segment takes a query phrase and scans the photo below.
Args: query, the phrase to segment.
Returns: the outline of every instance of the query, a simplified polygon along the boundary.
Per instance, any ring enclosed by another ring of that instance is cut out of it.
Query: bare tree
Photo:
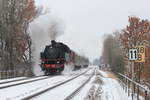
[[[26,70],[28,70],[27,66],[29,66],[29,59],[31,55],[29,53],[32,53],[31,52],[30,48],[31,46],[31,39],[28,33],[28,31],[29,23],[33,21],[34,19],[40,15],[40,13],[41,9],[36,8],[34,4],[34,0],[3,0],[3,6],[1,10],[0,22],[1,26],[0,29],[1,29],[0,33],[1,39],[1,51],[0,55],[2,68],[7,70],[10,69],[16,69],[16,67],[21,69],[26,68]],[[26,52],[30,52],[28,53]]]
[[[116,36],[118,32],[114,32],[114,34],[112,35],[107,35],[104,41],[103,46],[103,56],[102,54],[103,61],[105,64],[109,64],[112,71],[117,72],[124,72],[124,67],[125,63],[123,57],[119,44],[118,36]]]

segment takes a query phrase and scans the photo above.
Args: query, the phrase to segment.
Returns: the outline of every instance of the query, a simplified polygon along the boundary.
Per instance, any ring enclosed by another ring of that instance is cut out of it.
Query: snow
[[[94,70],[91,70],[86,73],[86,74],[79,77],[67,83],[62,86],[60,86],[56,88],[41,95],[35,98],[34,100],[51,100],[49,99],[54,100],[61,100],[59,99],[63,100],[73,92],[87,80],[90,76],[87,75],[91,75],[93,71]]]
[[[24,80],[13,82],[8,83],[4,84],[0,84],[0,87],[6,86],[14,84],[18,84],[19,83],[31,81],[43,78],[46,78],[48,76],[42,76],[44,77],[39,77],[26,80]]]
[[[71,73],[74,67],[74,65],[72,64],[68,65],[65,65],[64,71],[62,72],[63,74],[67,73]]]
[[[0,84],[4,82],[12,81],[22,79],[27,78],[25,77],[18,77],[16,78],[4,79],[0,80]]]
[[[88,84],[86,84],[83,88],[78,94],[79,95],[77,95],[71,100],[84,100],[84,99],[88,93],[88,92],[92,86],[93,84],[94,79],[95,81],[95,77],[96,76],[92,77]]]
[[[96,73],[86,85],[76,94],[74,98],[71,99],[76,100],[93,100],[91,99],[85,98],[87,97],[93,93],[94,93],[94,100],[132,100],[131,97],[128,97],[128,94],[126,94],[117,80],[115,79],[110,78],[107,73],[96,68]],[[29,83],[11,87],[3,89],[0,90],[0,100],[19,100],[34,93],[36,93],[45,89],[53,86],[78,75],[83,72],[86,71],[88,69],[87,67],[87,69],[82,69],[78,71],[74,71],[68,70],[64,71],[62,75],[59,75],[51,77],[47,79],[37,81]],[[92,66],[90,68],[93,68],[85,74],[63,85],[53,89],[41,95],[34,98],[36,100],[62,100],[64,99],[82,84],[86,81],[96,67]],[[98,79],[99,79],[99,81],[95,81]],[[97,99],[100,97],[102,99]],[[99,73],[101,74],[96,74]],[[13,82],[16,83],[18,82]]]
[[[97,68],[97,70],[101,75],[98,74],[93,77],[87,85],[86,83],[86,86],[71,100],[132,100],[131,97],[128,97],[128,94],[125,93],[122,88],[118,81],[115,79],[109,78],[106,72],[102,71],[99,71]],[[97,82],[99,83],[94,82],[97,80],[98,77],[102,82]]]
[[[42,80],[30,83],[20,85],[11,87],[9,88],[1,89],[0,92],[1,96],[0,94],[0,100],[5,100],[9,98],[10,99],[14,100],[18,100],[23,97],[31,94],[32,93],[40,91],[40,90],[56,84],[59,82],[66,80],[64,79],[68,79],[71,77],[67,76],[58,76],[54,77],[47,79]]]
[[[99,72],[105,77],[101,77],[104,83],[102,86],[103,92],[104,92],[102,98],[102,100],[131,100],[131,97],[128,97],[128,96],[123,90],[121,86],[116,79],[108,78],[108,76],[106,72],[102,71]]]
[[[134,81],[128,77],[124,75],[119,73],[120,75],[124,77],[131,82],[138,86],[144,90],[147,90],[145,91],[150,92],[150,90],[143,85],[140,84]]]
[[[46,88],[51,87],[64,81],[76,76],[77,75],[82,72],[88,69],[83,69],[85,70],[72,72],[75,74],[73,75],[59,75],[51,77],[48,79],[41,80],[33,82],[20,85],[7,88],[1,89],[0,90],[0,100],[8,100],[6,99],[13,100],[20,100],[22,98],[32,94],[36,92],[38,92],[45,89]],[[7,84],[3,84],[6,85],[11,84],[9,83]],[[17,82],[12,82],[15,83],[19,83]],[[44,76],[42,77],[46,77],[48,76]],[[29,79],[32,80],[34,79]]]

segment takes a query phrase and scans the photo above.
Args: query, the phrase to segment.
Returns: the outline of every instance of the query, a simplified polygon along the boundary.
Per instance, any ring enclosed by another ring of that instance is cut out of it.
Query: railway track
[[[91,79],[94,75],[95,74],[95,70],[90,77],[82,84],[69,95],[63,100],[71,100],[76,94],[80,92],[80,91]]]
[[[29,77],[18,79],[11,80],[3,82],[0,82],[0,85],[3,84],[14,82],[26,80],[35,78],[42,77],[44,76],[42,75],[43,76],[39,76]]]
[[[40,76],[39,77],[31,78],[28,79],[15,81],[10,83],[4,84],[2,84],[0,85],[0,89],[2,89],[15,86],[24,84],[33,82],[46,79],[51,78],[53,77],[44,76],[46,77],[42,76],[44,77]],[[39,78],[40,77],[42,78]]]
[[[34,93],[21,99],[22,100],[28,100],[36,97],[37,96],[38,96],[51,90],[63,85],[79,77],[83,75],[89,71],[91,70],[89,69],[84,72],[80,74],[79,75],[72,78],[64,81],[53,86],[51,86],[47,88],[36,93]]]

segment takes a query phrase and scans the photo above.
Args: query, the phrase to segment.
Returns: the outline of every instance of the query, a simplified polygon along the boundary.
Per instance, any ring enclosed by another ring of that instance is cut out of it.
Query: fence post
[[[16,77],[16,70],[12,71],[15,72],[13,74],[14,76],[12,77]]]
[[[127,79],[127,93],[129,97],[129,81]]]
[[[125,89],[124,84],[125,83],[121,83],[123,84],[123,91]],[[124,79],[123,78],[123,80],[124,80]]]
[[[130,81],[128,79],[128,96],[130,96]]]
[[[132,100],[133,100],[134,94],[134,83],[132,81]]]
[[[134,95],[135,93],[135,83],[133,86],[134,90]]]
[[[0,80],[2,76],[2,74],[1,76],[2,71],[0,71]]]
[[[7,72],[7,80],[9,77],[9,69]]]
[[[1,79],[3,79],[3,69],[1,72]]]
[[[10,70],[10,77],[13,78],[13,70]]]
[[[145,100],[147,100],[147,91],[145,91]]]
[[[0,71],[0,79],[2,79],[2,71]]]
[[[5,69],[4,73],[5,73],[4,79],[8,78],[7,77],[7,71]]]
[[[139,100],[139,86],[137,84],[137,100]]]
[[[127,79],[125,77],[126,89],[125,87],[125,92],[127,92]]]

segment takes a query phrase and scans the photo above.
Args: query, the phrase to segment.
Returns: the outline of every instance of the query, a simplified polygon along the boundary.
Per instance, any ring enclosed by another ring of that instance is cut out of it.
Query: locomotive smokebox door
[[[45,52],[41,52],[40,55],[41,59],[44,59],[45,58],[44,53]]]

